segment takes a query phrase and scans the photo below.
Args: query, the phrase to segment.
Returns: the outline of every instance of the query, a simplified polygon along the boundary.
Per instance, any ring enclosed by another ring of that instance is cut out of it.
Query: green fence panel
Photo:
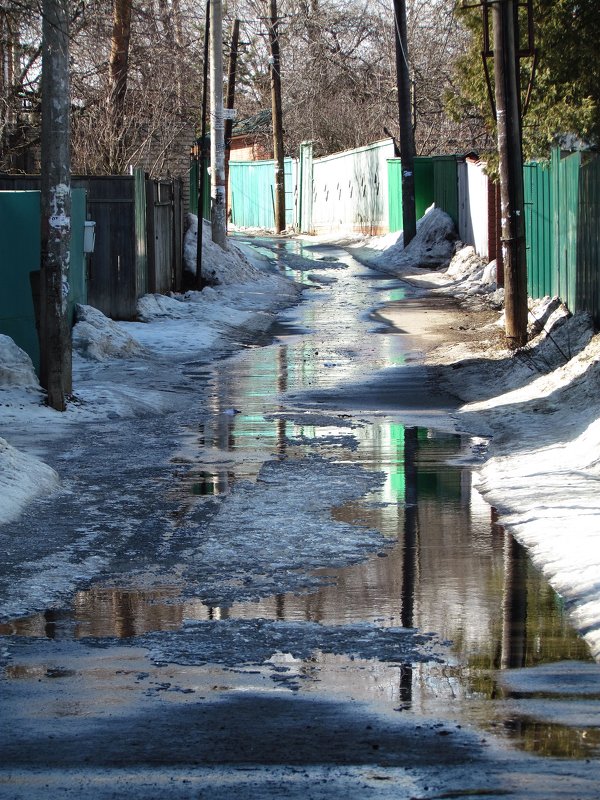
[[[274,229],[275,162],[271,160],[264,161],[241,162],[229,161],[229,172],[230,211],[232,223],[237,226]],[[284,164],[286,215],[286,225],[292,225],[294,221],[293,199],[294,195],[292,158],[286,158]]]
[[[458,175],[457,160],[455,156],[436,156],[432,158],[433,166],[433,198],[436,206],[446,212],[452,219],[458,230],[459,218]]]
[[[434,201],[434,170],[432,158],[427,157],[416,157],[415,162],[415,211],[417,220],[421,218]],[[388,193],[389,227],[390,232],[403,230],[402,203],[402,169],[400,159],[388,159]]]
[[[35,322],[35,315],[29,274],[39,270],[41,245],[40,226],[40,191],[1,191],[0,196],[0,279],[2,283],[2,291],[0,295],[0,333],[10,336],[21,349],[28,353],[35,367],[39,372],[39,345]]]
[[[3,288],[0,298],[0,332],[11,337],[31,358],[35,368],[39,372],[39,346],[30,279],[30,273],[39,271],[41,246],[40,225],[40,191],[0,191],[0,278]],[[82,189],[73,189],[72,193],[71,236],[69,279],[70,292],[68,301],[69,317],[72,321],[75,303],[86,303],[86,265],[83,250],[84,224],[86,213],[86,192]]]
[[[600,163],[600,159],[596,156],[581,167],[579,188],[580,194],[578,228],[578,252],[577,275],[576,310],[588,310],[593,316],[596,327],[600,327]]]
[[[197,216],[198,213],[199,171],[199,162],[197,158],[193,157],[190,162],[189,183],[189,211]],[[205,172],[203,208],[203,218],[209,222],[211,218],[210,176],[208,172],[208,165],[205,161]]]
[[[571,310],[575,310],[576,296],[577,239],[579,192],[579,174],[581,163],[580,152],[561,159],[559,151],[554,150],[551,162],[554,199],[554,222],[555,254],[554,265],[557,283],[555,292],[568,306]]]
[[[553,296],[557,290],[557,281],[553,266],[554,262],[553,211],[553,187],[551,166],[547,163],[532,162],[524,165],[524,190],[527,255],[528,293],[532,298],[539,298],[549,295]]]

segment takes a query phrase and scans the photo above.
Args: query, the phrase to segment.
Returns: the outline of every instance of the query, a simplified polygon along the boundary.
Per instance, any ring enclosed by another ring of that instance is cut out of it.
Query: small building
[[[252,116],[235,123],[233,127],[230,146],[230,161],[247,161],[268,160],[273,158],[272,116],[270,110],[264,110]]]

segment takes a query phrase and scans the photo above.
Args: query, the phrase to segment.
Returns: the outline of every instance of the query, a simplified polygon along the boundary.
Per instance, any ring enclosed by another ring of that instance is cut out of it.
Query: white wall
[[[393,142],[389,139],[368,146],[313,160],[313,191],[312,228],[317,233],[327,231],[358,232],[369,234],[388,232],[388,186],[387,159],[394,156]]]
[[[466,244],[473,245],[478,255],[484,258],[489,258],[488,225],[488,178],[484,171],[485,164],[466,161],[458,164],[459,218],[459,237]]]

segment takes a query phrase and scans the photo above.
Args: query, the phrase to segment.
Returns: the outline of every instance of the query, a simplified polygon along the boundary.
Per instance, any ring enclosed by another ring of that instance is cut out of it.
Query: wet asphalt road
[[[469,472],[446,464],[473,450],[468,440],[437,433],[454,401],[438,391],[418,362],[420,331],[391,326],[381,308],[435,310],[399,281],[374,275],[335,249],[283,252],[291,273],[308,285],[303,304],[280,316],[272,344],[242,341],[243,351],[220,365],[174,364],[168,379],[174,388],[171,414],[101,423],[49,444],[47,459],[64,478],[59,496],[36,502],[18,523],[0,529],[4,554],[1,576],[0,791],[1,798],[283,798],[600,797],[597,786],[599,675],[549,589],[490,522],[490,510],[477,502]],[[502,689],[495,676],[509,612],[513,612],[512,653],[527,661],[527,684]],[[519,597],[504,611],[506,572],[530,571]],[[528,606],[529,647],[525,647],[517,608]],[[549,689],[543,661],[559,662]],[[282,255],[282,242],[263,241],[264,250]]]

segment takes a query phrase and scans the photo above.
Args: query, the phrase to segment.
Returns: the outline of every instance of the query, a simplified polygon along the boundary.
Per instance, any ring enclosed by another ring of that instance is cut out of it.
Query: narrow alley
[[[407,282],[369,270],[339,247],[240,235],[239,244],[257,249],[304,286],[303,300],[281,312],[265,336],[239,336],[228,357],[212,361],[174,360],[156,371],[156,384],[172,398],[168,412],[97,421],[46,443],[46,460],[61,474],[62,485],[56,494],[35,501],[17,521],[0,527],[5,557],[1,570],[0,663],[0,797],[8,800],[136,798],[375,800],[448,797],[599,798],[595,763],[600,755],[600,667],[569,623],[563,603],[478,493],[474,475],[483,441],[454,433],[447,418],[457,401],[434,385],[418,355],[441,337],[456,313],[453,301],[429,297]],[[125,369],[146,379],[149,370],[133,360],[104,366],[107,380]]]

